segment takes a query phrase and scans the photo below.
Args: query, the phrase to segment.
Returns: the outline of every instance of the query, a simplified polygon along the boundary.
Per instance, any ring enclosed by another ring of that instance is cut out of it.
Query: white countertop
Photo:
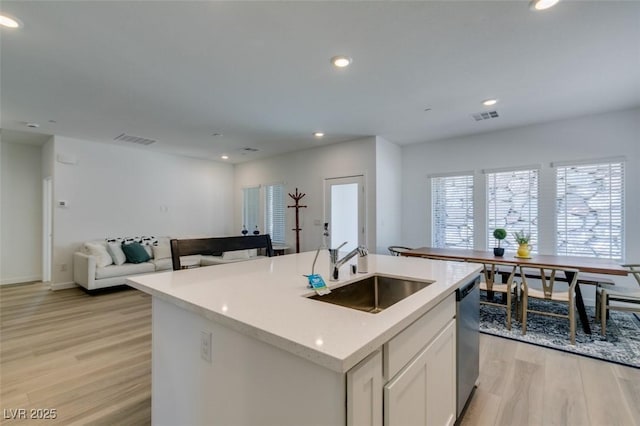
[[[433,307],[479,271],[479,265],[460,262],[448,262],[423,259],[369,254],[368,259],[368,273],[351,275],[348,263],[341,268],[339,282],[328,281],[329,261],[328,251],[320,252],[315,271],[321,274],[330,288],[338,287],[369,276],[377,275],[433,282],[424,289],[376,314],[369,313],[305,298],[314,292],[307,288],[307,278],[302,275],[310,273],[315,252],[309,252],[206,267],[131,277],[126,280],[130,286],[192,311],[244,334],[268,343],[338,372],[345,372]],[[355,256],[350,263],[357,263]]]

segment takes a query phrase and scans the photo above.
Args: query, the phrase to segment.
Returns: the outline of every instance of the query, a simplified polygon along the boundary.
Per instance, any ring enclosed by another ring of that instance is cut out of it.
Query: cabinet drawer
[[[393,338],[383,346],[383,365],[385,382],[394,377],[404,366],[440,332],[455,315],[455,294],[452,294]]]

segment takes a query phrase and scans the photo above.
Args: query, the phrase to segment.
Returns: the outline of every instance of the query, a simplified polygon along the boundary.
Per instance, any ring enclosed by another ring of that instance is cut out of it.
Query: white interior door
[[[365,202],[364,198],[364,176],[357,176],[325,179],[325,222],[329,222],[329,230],[330,236],[329,243],[331,248],[335,248],[346,241],[347,243],[340,251],[349,251],[360,245],[366,246]]]
[[[51,282],[52,249],[52,214],[52,202],[53,198],[52,189],[52,177],[43,178],[43,214],[42,263],[42,282]]]

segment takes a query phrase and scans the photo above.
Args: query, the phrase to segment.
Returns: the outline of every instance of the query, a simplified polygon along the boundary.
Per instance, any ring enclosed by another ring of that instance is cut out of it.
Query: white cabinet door
[[[455,421],[456,398],[455,344],[455,320],[452,320],[432,342],[412,361],[384,387],[384,410],[385,426],[434,426],[453,425]]]
[[[377,351],[371,355],[347,372],[347,426],[382,426],[382,409],[383,405],[382,378],[382,355],[381,351]]]

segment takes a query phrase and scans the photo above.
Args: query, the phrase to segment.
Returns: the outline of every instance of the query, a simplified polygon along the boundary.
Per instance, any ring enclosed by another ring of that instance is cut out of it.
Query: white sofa
[[[126,284],[126,278],[131,276],[172,270],[172,263],[169,237],[133,237],[127,238],[108,239],[85,242],[80,249],[74,253],[73,262],[74,282],[88,290],[93,290]],[[190,267],[208,266],[243,261],[261,257],[257,255],[257,250],[240,250],[242,251],[227,252],[216,255],[199,255],[181,256],[181,263]],[[130,263],[126,261],[120,264],[115,259],[107,250],[109,243],[119,244],[123,241],[135,241],[141,243],[151,258],[147,261],[139,263]]]

